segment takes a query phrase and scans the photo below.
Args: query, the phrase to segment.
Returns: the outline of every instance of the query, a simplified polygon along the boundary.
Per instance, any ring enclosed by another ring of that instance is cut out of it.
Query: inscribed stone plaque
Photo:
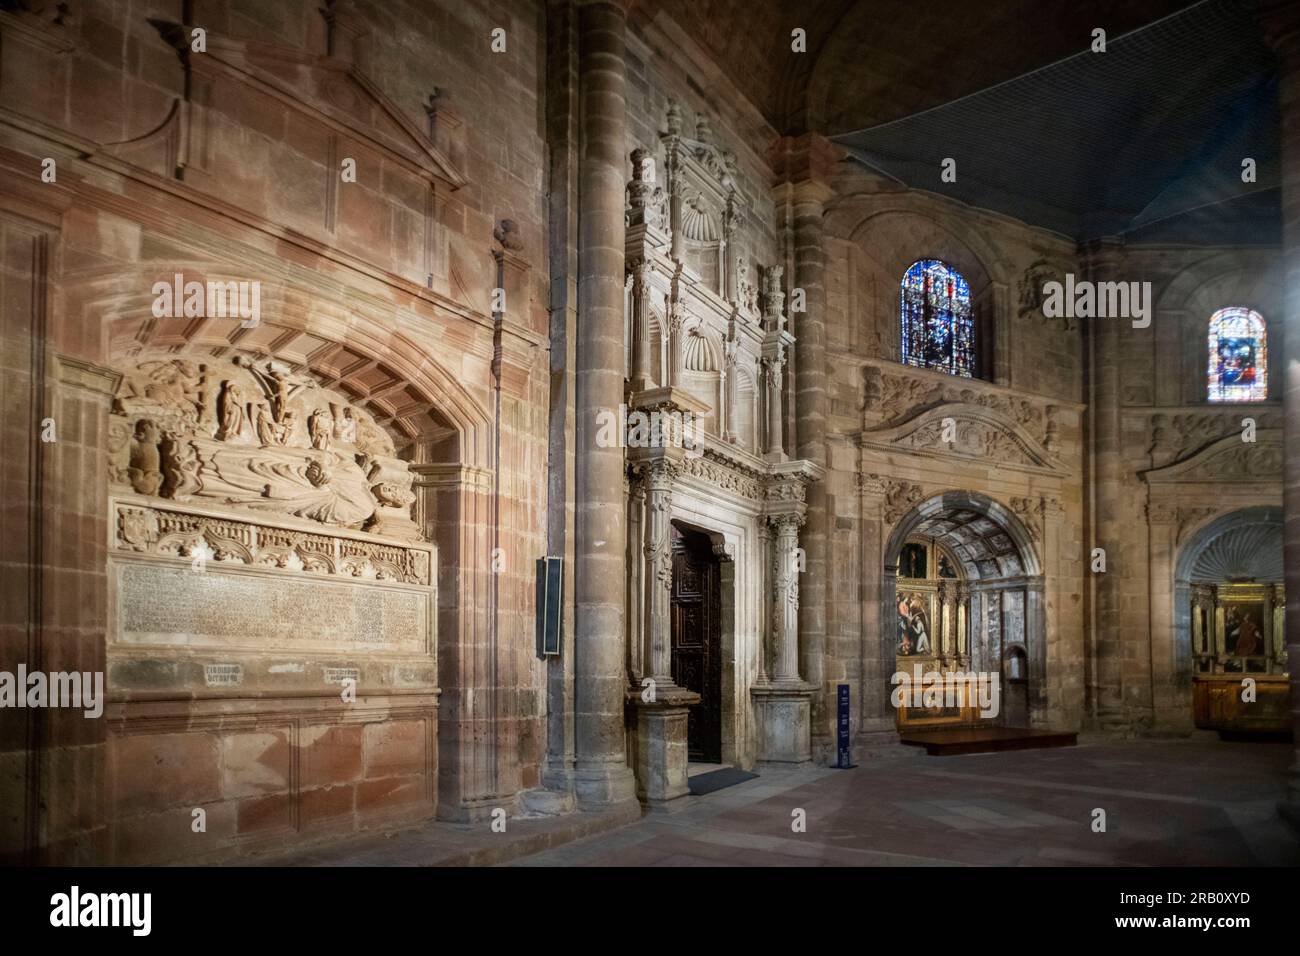
[[[116,565],[117,641],[127,644],[243,647],[254,648],[361,648],[370,650],[428,653],[430,592],[424,589],[385,586],[370,582],[346,582],[301,576],[232,572],[208,561],[205,570],[123,562]]]
[[[206,664],[204,668],[205,684],[210,687],[223,686],[237,686],[241,684],[243,679],[242,666],[238,664]]]

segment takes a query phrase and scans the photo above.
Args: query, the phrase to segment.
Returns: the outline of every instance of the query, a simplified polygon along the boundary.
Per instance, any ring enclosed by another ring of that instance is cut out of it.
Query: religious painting
[[[1212,402],[1252,402],[1265,400],[1267,396],[1267,343],[1265,321],[1258,313],[1249,309],[1234,307],[1218,310],[1211,319],[1208,340],[1209,361],[1207,398]]]
[[[900,590],[897,594],[897,637],[896,654],[900,657],[929,657],[935,655],[934,638],[931,626],[932,617],[930,611],[931,596],[926,594]]]
[[[899,577],[911,579],[923,579],[928,576],[927,549],[925,545],[916,543],[907,543],[902,549],[899,561]]]
[[[1263,601],[1240,601],[1223,604],[1224,622],[1224,647],[1227,656],[1243,658],[1266,655],[1264,622],[1265,608]]]

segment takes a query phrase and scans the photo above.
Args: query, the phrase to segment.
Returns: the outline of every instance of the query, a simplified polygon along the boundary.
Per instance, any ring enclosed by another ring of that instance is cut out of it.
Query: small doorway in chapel
[[[700,694],[700,703],[691,707],[688,718],[688,756],[691,761],[714,763],[721,762],[722,703],[721,698],[721,566],[709,535],[674,525],[672,543],[671,642],[672,676],[675,684]]]

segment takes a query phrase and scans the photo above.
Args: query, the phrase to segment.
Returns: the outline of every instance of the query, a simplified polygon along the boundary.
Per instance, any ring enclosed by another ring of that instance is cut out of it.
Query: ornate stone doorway
[[[672,542],[673,568],[671,603],[672,676],[676,684],[700,695],[700,702],[691,707],[688,718],[688,755],[691,760],[720,763],[722,751],[722,585],[721,564],[709,535],[674,525]]]

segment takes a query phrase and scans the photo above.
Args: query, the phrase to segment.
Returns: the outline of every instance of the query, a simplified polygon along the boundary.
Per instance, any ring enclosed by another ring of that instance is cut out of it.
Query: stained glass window
[[[1208,338],[1208,400],[1212,402],[1252,402],[1265,400],[1267,396],[1267,346],[1265,321],[1259,313],[1243,307],[1232,307],[1219,310],[1211,317]]]
[[[974,373],[975,341],[969,288],[965,278],[941,260],[921,259],[907,269],[901,284],[902,361],[906,364],[943,371],[970,378]]]

